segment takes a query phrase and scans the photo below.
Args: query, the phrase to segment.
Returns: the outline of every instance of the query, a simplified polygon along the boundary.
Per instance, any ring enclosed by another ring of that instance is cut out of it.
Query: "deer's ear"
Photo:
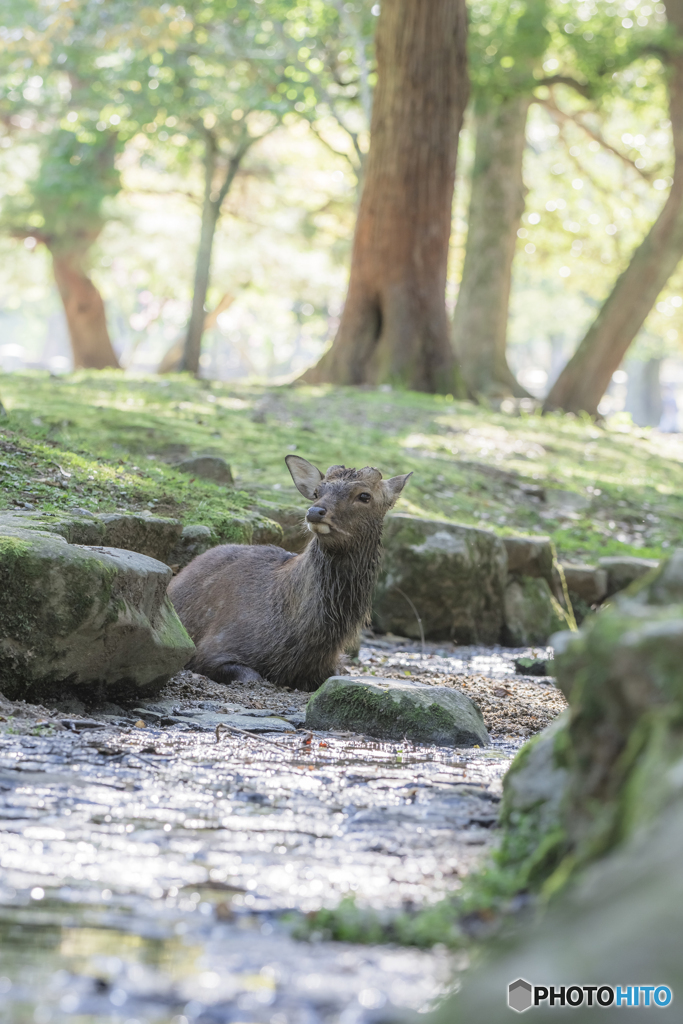
[[[309,462],[301,457],[289,454],[285,459],[288,468],[295,484],[300,493],[301,493],[310,500],[314,500],[316,488],[323,478],[323,474],[313,465]]]
[[[395,503],[406,484],[412,474],[412,470],[410,473],[404,475],[396,476],[382,482],[382,487],[392,506]]]

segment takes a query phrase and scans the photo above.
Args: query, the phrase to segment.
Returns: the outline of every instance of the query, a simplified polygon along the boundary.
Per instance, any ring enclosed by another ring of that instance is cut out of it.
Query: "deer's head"
[[[375,535],[386,513],[392,508],[412,473],[384,480],[380,471],[374,468],[348,469],[343,466],[332,466],[324,474],[308,461],[298,456],[288,454],[286,462],[297,489],[312,503],[306,514],[306,524],[324,546],[351,547],[359,543],[369,534]]]

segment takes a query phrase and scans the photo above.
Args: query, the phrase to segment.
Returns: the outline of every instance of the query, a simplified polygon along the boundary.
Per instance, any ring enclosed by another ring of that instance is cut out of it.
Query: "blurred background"
[[[185,5],[89,0],[16,2],[5,0],[0,37],[0,369],[43,368],[62,375],[75,365],[65,311],[55,279],[60,250],[77,249],[82,270],[104,301],[108,333],[117,362],[129,373],[155,372],[183,339],[192,305],[210,145],[215,159],[207,197],[216,204],[222,183],[233,173],[216,220],[199,373],[211,379],[284,381],[315,363],[335,336],[346,293],[351,246],[369,134],[375,74],[374,34],[380,7],[369,0],[277,3],[272,0],[194,0]],[[523,388],[537,400],[545,396],[663,207],[673,183],[673,150],[666,71],[657,45],[668,24],[664,5],[632,0],[534,3],[471,2],[469,55],[473,94],[460,137],[447,288],[449,315],[457,304],[466,253],[478,100],[496,88],[493,74],[533,66],[523,153],[524,207],[516,234],[507,335],[507,362]],[[683,399],[683,270],[675,268],[599,403],[602,416],[629,413],[635,423],[677,432]]]

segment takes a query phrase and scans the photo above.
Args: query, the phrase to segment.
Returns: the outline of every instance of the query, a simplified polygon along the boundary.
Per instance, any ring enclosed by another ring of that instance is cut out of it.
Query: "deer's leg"
[[[244,684],[262,682],[264,681],[261,675],[255,670],[248,666],[230,662],[225,662],[210,669],[205,673],[214,681],[225,684],[234,683]]]

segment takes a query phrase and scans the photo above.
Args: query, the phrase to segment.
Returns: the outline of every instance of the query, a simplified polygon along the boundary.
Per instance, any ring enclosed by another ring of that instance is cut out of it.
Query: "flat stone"
[[[230,465],[222,457],[205,455],[186,459],[177,464],[175,468],[184,473],[221,484],[233,486],[234,482]]]
[[[116,690],[151,690],[160,686],[189,660],[195,648],[165,594],[172,571],[163,563],[132,551],[68,544],[62,535],[39,530],[14,529],[0,523],[0,687],[9,699],[52,693],[63,685],[105,688]]]
[[[307,728],[326,731],[346,730],[389,740],[407,739],[412,742],[450,746],[486,746],[490,741],[480,711],[467,696],[452,688],[414,683],[388,678],[359,679],[347,676],[334,676],[327,679],[307,703],[305,724]]]
[[[287,733],[296,731],[294,726],[288,721],[278,716],[270,715],[258,718],[248,714],[223,714],[212,712],[204,712],[198,715],[194,715],[186,720],[202,731],[215,731],[217,725],[222,724],[253,733],[270,732],[276,732]]]
[[[553,561],[552,544],[550,538],[544,536],[538,537],[508,536],[502,538],[508,557],[508,572],[531,577],[541,577],[547,579],[550,584],[552,580]]]
[[[181,538],[182,524],[177,520],[145,514],[111,513],[89,513],[85,510],[77,509],[53,515],[35,512],[0,512],[0,533],[4,528],[30,530],[45,534],[56,534],[64,538],[68,543],[91,546],[100,545],[134,551],[167,563],[170,552]]]
[[[465,644],[499,642],[503,623],[503,598],[507,572],[507,556],[503,542],[492,532],[439,520],[430,520],[399,513],[388,517],[385,524],[383,566],[373,599],[373,621],[379,633],[390,633],[415,639],[420,638],[419,615],[426,639],[451,640]]]
[[[563,569],[568,590],[571,598],[578,597],[590,605],[601,602],[607,595],[608,589],[608,574],[606,569],[588,565],[571,563],[561,563]]]
[[[568,625],[559,612],[559,606],[553,599],[548,582],[545,578],[522,577],[510,581],[506,587],[504,603],[505,617],[505,627],[503,633],[504,642],[510,646],[524,647],[536,644],[546,644],[550,636]]]
[[[658,560],[646,559],[630,556],[621,557],[604,557],[599,559],[599,566],[607,572],[607,595],[610,596],[625,589],[634,582],[640,579],[646,574],[659,565]]]

